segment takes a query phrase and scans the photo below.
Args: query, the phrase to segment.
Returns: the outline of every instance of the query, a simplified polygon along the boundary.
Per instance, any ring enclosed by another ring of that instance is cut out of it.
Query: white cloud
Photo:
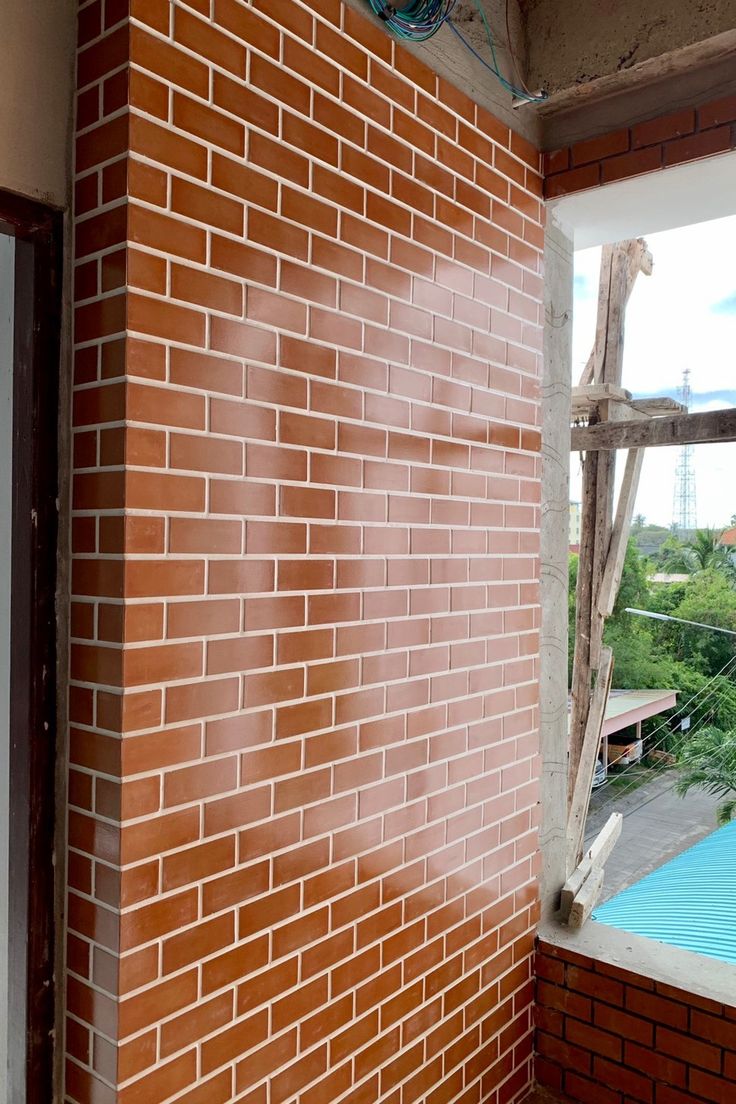
[[[658,393],[676,396],[684,368],[690,367],[694,411],[736,405],[736,310],[730,310],[730,301],[736,305],[736,272],[732,263],[736,250],[736,216],[659,234],[646,238],[655,263],[651,277],[639,276],[627,310],[623,384],[636,395]],[[698,525],[725,525],[736,510],[736,443],[697,446],[694,452],[697,489]],[[575,382],[588,358],[595,332],[600,249],[581,251],[575,255],[575,306],[573,340],[573,377]],[[672,519],[675,471],[678,449],[657,447],[646,454],[636,509],[653,522],[669,525]],[[573,498],[580,495],[576,457],[572,458]]]

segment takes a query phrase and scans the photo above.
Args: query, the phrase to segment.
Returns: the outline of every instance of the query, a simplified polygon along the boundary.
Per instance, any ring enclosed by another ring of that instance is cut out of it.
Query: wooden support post
[[[611,649],[606,646],[601,649],[600,664],[597,681],[592,697],[580,760],[574,787],[568,822],[567,840],[568,848],[567,868],[569,873],[578,864],[589,804],[595,766],[599,751],[606,706],[609,694],[613,670],[613,658]]]
[[[605,343],[605,336],[608,325],[611,267],[614,245],[605,245],[602,249],[599,282],[596,333],[593,349],[580,380],[581,385],[601,382],[601,368]]]
[[[612,614],[620,585],[635,503],[644,456],[644,450],[639,449],[629,451],[622,485],[619,494],[617,509],[597,604],[599,615],[604,619]]]
[[[593,561],[593,551],[596,529],[596,498],[598,459],[598,452],[589,452],[584,459],[580,545],[576,594],[575,642],[571,692],[571,707],[569,728],[568,793],[568,810],[571,804],[573,790],[579,767],[584,735],[590,707],[591,665],[590,647],[593,610],[592,575],[590,567]]]
[[[625,290],[623,304],[624,310],[632,291],[637,277],[640,272],[650,276],[653,268],[652,258],[643,239],[636,239],[614,246],[604,246],[602,250],[599,284],[598,311],[596,330],[596,341],[580,380],[581,385],[589,384],[594,381],[600,382],[602,378],[601,372],[604,356],[605,338],[609,325],[609,303],[611,284],[611,267],[615,250],[626,250],[627,264]]]
[[[627,471],[615,525],[613,519],[615,452],[603,453],[591,445],[585,451],[577,593],[575,654],[573,664],[569,742],[568,798],[569,802],[568,844],[568,872],[576,863],[581,844],[612,673],[611,650],[602,646],[605,618],[613,606],[619,586],[642,458],[633,455]],[[589,409],[589,424],[584,433],[605,429],[609,421],[622,415],[632,397],[621,388],[623,361],[625,308],[638,272],[651,273],[652,261],[643,239],[639,239],[604,247],[602,252],[596,337],[593,351],[581,379],[580,402]],[[598,679],[591,698],[591,682],[595,673]],[[582,431],[575,429],[572,440]]]

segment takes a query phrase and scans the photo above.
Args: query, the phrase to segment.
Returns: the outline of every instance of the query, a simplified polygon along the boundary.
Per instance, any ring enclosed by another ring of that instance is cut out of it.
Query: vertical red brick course
[[[350,8],[288,0],[278,6],[234,0],[131,3],[89,0],[80,5],[76,182],[75,435],[66,1095],[69,1102],[346,1102],[502,1104],[522,1098],[531,1078],[532,931],[537,920],[539,403],[542,217],[539,155]]]

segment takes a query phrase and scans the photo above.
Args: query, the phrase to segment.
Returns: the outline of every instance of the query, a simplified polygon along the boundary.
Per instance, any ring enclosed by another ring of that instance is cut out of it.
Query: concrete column
[[[572,242],[555,222],[554,212],[548,212],[544,258],[545,269],[542,410],[541,627],[540,703],[542,772],[542,818],[540,834],[542,853],[542,915],[546,920],[557,911],[559,891],[566,878],[567,769],[568,749],[568,676],[567,671],[568,623],[569,465],[571,386],[573,273]]]

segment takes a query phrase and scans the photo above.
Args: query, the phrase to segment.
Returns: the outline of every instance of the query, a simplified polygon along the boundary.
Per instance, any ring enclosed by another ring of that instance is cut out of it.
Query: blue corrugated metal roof
[[[596,909],[593,914],[593,920],[628,932],[736,964],[736,820],[713,833]]]

